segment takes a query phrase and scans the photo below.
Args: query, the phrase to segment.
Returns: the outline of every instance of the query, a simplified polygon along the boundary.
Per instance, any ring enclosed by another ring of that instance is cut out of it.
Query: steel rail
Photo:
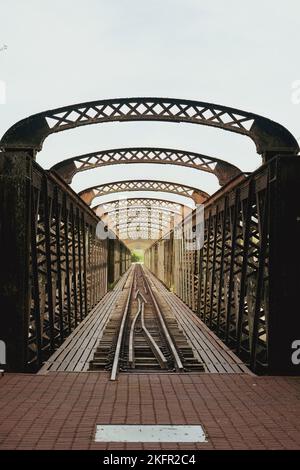
[[[129,341],[129,359],[128,361],[132,368],[136,367],[135,366],[134,355],[134,333],[136,322],[141,312],[142,303],[139,297],[138,300],[138,309],[136,314],[132,322],[130,330]]]
[[[120,356],[122,342],[125,330],[125,325],[128,314],[131,297],[132,292],[135,279],[135,273],[133,273],[133,279],[132,279],[126,304],[122,318],[121,324],[118,337],[113,363],[110,379],[112,381],[116,380],[117,374],[118,373]]]
[[[142,281],[144,290],[147,295],[148,291],[148,290],[145,284],[145,280],[143,276],[142,279]]]
[[[132,368],[135,368],[134,341],[134,335],[136,323],[140,315],[141,317],[141,329],[145,336],[147,342],[159,363],[162,368],[167,368],[168,361],[162,352],[154,339],[148,330],[145,324],[144,315],[144,311],[145,301],[138,289],[137,293],[141,296],[138,299],[138,310],[132,322],[130,330],[129,343],[129,359],[128,361]]]
[[[140,297],[145,304],[148,303],[144,296],[143,295],[138,288],[135,294],[135,298],[136,300],[139,294],[140,296]]]
[[[180,358],[173,340],[170,335],[161,311],[159,306],[156,300],[153,292],[149,282],[148,281],[145,275],[144,271],[143,270],[143,274],[147,288],[152,300],[158,317],[165,337],[167,341],[169,347],[175,361],[175,368],[179,371],[183,371],[184,367]]]
[[[153,352],[161,367],[162,368],[166,368],[168,363],[168,360],[167,360],[152,336],[148,330],[145,324],[144,315],[144,307],[145,305],[143,301],[141,308],[141,321],[142,329],[145,335],[146,339],[147,342]]]

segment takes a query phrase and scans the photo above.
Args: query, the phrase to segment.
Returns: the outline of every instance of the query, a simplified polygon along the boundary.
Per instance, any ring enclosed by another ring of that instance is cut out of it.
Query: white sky
[[[161,96],[199,100],[222,104],[261,114],[285,125],[296,137],[300,139],[300,104],[292,104],[292,84],[300,79],[299,60],[300,32],[300,0],[253,0],[249,2],[234,0],[35,0],[0,0],[0,48],[6,43],[8,49],[0,51],[0,79],[6,83],[6,104],[0,104],[0,132],[1,136],[16,121],[37,112],[78,102],[108,98],[136,96]],[[260,159],[251,140],[246,137],[216,129],[185,124],[143,122],[145,123],[110,123],[84,127],[52,135],[46,141],[37,161],[46,169],[60,160],[83,153],[124,146],[162,146],[190,150],[226,159],[246,171],[251,171],[259,165]],[[73,189],[78,190],[107,181],[136,178],[163,179],[196,186],[211,193],[219,187],[215,176],[187,168],[144,164],[108,167],[78,174],[73,181]]]

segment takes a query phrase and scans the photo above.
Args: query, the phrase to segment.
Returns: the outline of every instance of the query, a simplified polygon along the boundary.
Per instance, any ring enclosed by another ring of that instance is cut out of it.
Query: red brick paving
[[[270,377],[253,377],[248,375],[226,374],[120,374],[118,382],[109,382],[107,373],[69,373],[59,372],[45,375],[7,374],[0,378],[0,449],[164,449],[300,449],[300,378]],[[97,443],[93,442],[96,424],[202,424],[208,436],[208,443],[197,444],[173,444]]]

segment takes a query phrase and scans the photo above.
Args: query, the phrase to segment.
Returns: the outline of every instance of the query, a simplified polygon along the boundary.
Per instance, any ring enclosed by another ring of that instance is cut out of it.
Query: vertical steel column
[[[84,300],[84,315],[85,317],[88,313],[89,309],[88,300],[87,276],[87,246],[86,229],[85,216],[83,212],[81,214],[81,228],[82,232],[83,264],[83,278]]]
[[[230,334],[231,321],[232,299],[233,289],[234,275],[234,271],[236,262],[235,255],[237,243],[236,237],[237,231],[237,224],[239,208],[240,193],[239,188],[235,188],[235,193],[234,204],[233,208],[229,208],[231,216],[230,218],[231,222],[231,245],[230,262],[229,277],[228,296],[226,316],[225,339],[226,343],[228,343]]]
[[[269,276],[269,305],[268,332],[268,352],[269,372],[280,375],[285,374],[300,375],[300,364],[292,363],[292,355],[295,351],[292,347],[294,340],[300,340],[300,310],[299,306],[300,282],[300,158],[296,156],[279,156],[271,162],[270,187],[270,222],[269,253],[270,257]]]
[[[24,152],[1,152],[0,157],[0,254],[0,340],[5,341],[6,349],[7,370],[23,372],[27,362],[27,345],[30,302],[31,295],[29,262],[30,258],[30,242],[31,198],[30,183],[32,171],[32,160],[30,155]]]
[[[216,265],[217,241],[218,243],[218,233],[219,213],[219,209],[217,204],[216,207],[214,217],[215,217],[213,229],[214,237],[212,255],[211,255],[213,260],[212,263],[212,269],[210,287],[210,302],[209,321],[209,325],[210,329],[212,327],[213,315],[214,296],[215,290]]]
[[[70,245],[69,240],[69,211],[67,207],[67,198],[65,192],[63,195],[63,211],[64,233],[65,257],[66,282],[67,306],[67,315],[68,333],[70,334],[72,330],[72,320],[71,299],[71,291],[70,270],[71,270],[70,266],[69,245]]]
[[[81,220],[81,214],[78,208],[76,210],[76,224],[77,240],[77,244],[78,256],[77,254],[78,262],[78,275],[79,303],[80,321],[82,321],[85,315],[83,301],[84,301],[82,275],[82,250],[81,231],[82,227]]]
[[[54,326],[54,318],[55,314],[53,300],[53,291],[52,268],[51,239],[51,231],[50,231],[52,216],[52,200],[50,201],[48,190],[48,180],[46,175],[43,175],[43,192],[44,210],[45,238],[46,257],[47,275],[47,296],[48,306],[50,341],[50,349],[53,353],[55,349]]]
[[[61,250],[61,214],[62,210],[61,205],[61,201],[59,201],[58,188],[56,187],[54,191],[54,200],[55,220],[56,242],[56,264],[57,276],[58,298],[59,317],[60,337],[61,343],[64,339],[64,319],[63,300],[62,295],[63,291],[62,286],[62,268],[63,262]]]
[[[77,272],[76,251],[76,245],[75,222],[75,215],[74,213],[75,209],[72,202],[71,202],[70,207],[70,220],[71,224],[72,256],[72,271],[73,269],[72,277],[73,283],[72,281],[73,299],[73,310],[74,314],[73,319],[74,317],[75,326],[77,326],[78,322],[78,303],[77,298],[78,300],[77,283]]]

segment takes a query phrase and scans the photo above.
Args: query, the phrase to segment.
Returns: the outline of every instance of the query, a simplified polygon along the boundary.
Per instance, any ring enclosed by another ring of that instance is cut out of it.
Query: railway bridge
[[[151,97],[102,100],[67,106],[29,116],[7,130],[0,141],[0,340],[3,375],[0,379],[0,398],[4,403],[0,448],[110,448],[112,442],[94,439],[95,424],[202,424],[206,435],[205,443],[191,442],[193,448],[300,448],[300,429],[297,420],[300,364],[300,316],[298,297],[300,285],[300,166],[298,142],[285,127],[262,116],[229,107],[198,101]],[[46,138],[53,134],[86,125],[114,122],[154,121],[205,125],[244,135],[254,142],[262,163],[254,172],[246,174],[224,159],[175,148],[137,147],[100,149],[63,160],[47,170],[35,160]],[[106,166],[132,163],[185,166],[197,172],[199,184],[195,187],[166,180],[136,179],[117,180],[88,187],[77,193],[70,187],[74,176]],[[217,177],[219,189],[212,195],[200,188],[203,171]],[[132,251],[138,248],[143,252],[144,263],[132,263]],[[72,420],[66,396],[77,412]],[[115,446],[130,448],[130,443],[121,441]],[[49,425],[52,430],[48,438],[43,428]],[[61,425],[57,425],[55,412],[60,413]],[[25,434],[33,425],[36,430],[29,436]],[[16,424],[20,432],[12,434]],[[121,193],[131,194],[125,200]],[[82,402],[88,405],[83,413]]]

